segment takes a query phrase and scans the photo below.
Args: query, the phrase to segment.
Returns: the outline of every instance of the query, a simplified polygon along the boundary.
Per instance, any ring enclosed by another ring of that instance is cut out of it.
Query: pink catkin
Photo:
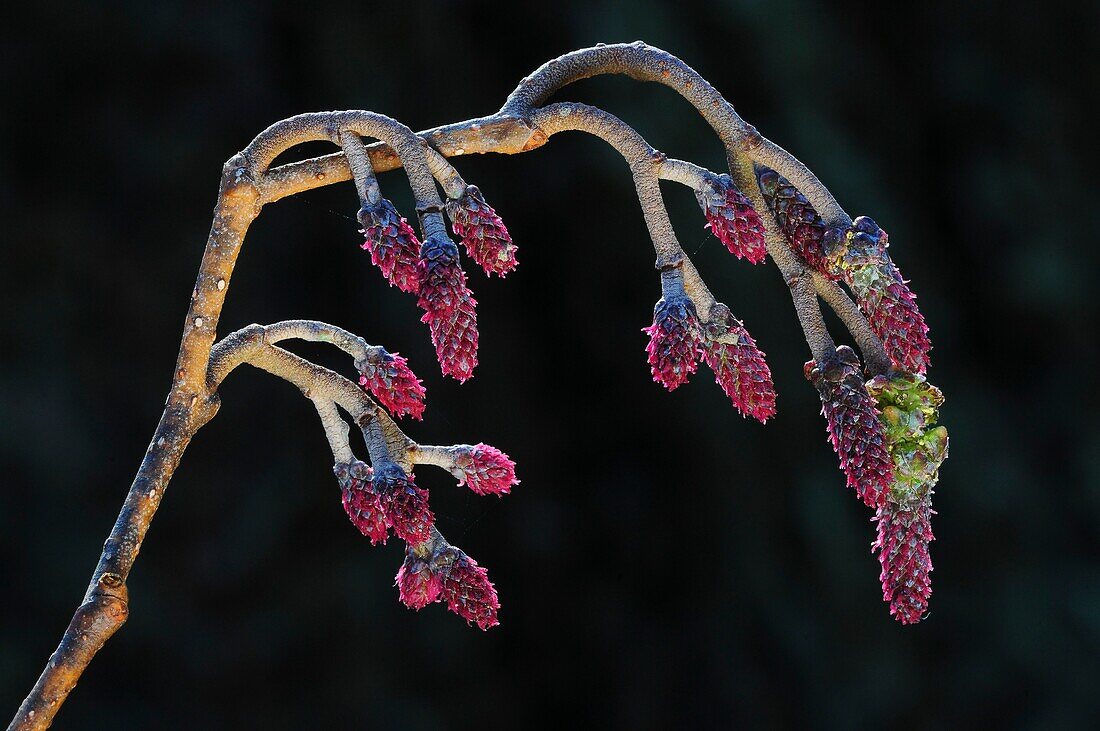
[[[419,275],[417,269],[421,246],[413,230],[405,218],[400,216],[391,202],[382,198],[375,206],[365,205],[359,212],[359,219],[365,239],[362,247],[371,253],[372,263],[379,267],[392,286],[396,286],[403,291],[413,293],[419,290]]]
[[[914,373],[924,373],[929,363],[928,354],[931,348],[929,329],[915,302],[916,296],[911,292],[895,266],[891,265],[888,270],[891,281],[880,290],[873,290],[865,297],[860,298],[859,304],[866,314],[873,330],[883,343],[888,355],[896,366]]]
[[[888,235],[874,220],[866,216],[859,216],[847,231],[841,232],[834,229],[827,234],[826,242],[832,248],[831,260],[855,295],[873,330],[882,342],[895,367],[914,373],[923,374],[927,368],[931,346],[928,327],[916,303],[916,298],[888,253]]]
[[[893,479],[893,461],[887,450],[884,429],[874,402],[862,380],[857,357],[848,345],[837,348],[838,362],[826,373],[812,360],[805,364],[806,377],[817,387],[822,401],[822,414],[826,417],[829,442],[838,456],[841,469],[845,472],[848,484],[869,507],[879,507],[885,503],[887,492]]]
[[[884,600],[890,604],[890,614],[903,624],[913,624],[919,622],[927,610],[932,591],[930,574],[933,569],[928,546],[934,538],[930,523],[932,512],[930,494],[904,507],[890,501],[879,508],[877,514],[877,538],[872,548],[878,553],[881,568],[880,578]]]
[[[749,416],[763,423],[776,414],[776,395],[771,374],[764,355],[743,325],[738,324],[728,330],[722,341],[708,339],[703,349],[704,359],[715,374],[716,381],[742,415]]]
[[[395,578],[401,602],[411,609],[418,611],[426,606],[439,600],[442,588],[442,577],[438,573],[434,573],[428,560],[416,556],[413,552],[409,551]]]
[[[442,372],[462,382],[470,378],[477,363],[478,334],[476,312],[476,302],[466,284],[466,276],[460,266],[457,247],[445,236],[433,236],[423,245],[418,266],[421,280],[418,305],[426,312],[421,319],[429,325],[432,340]]]
[[[406,359],[396,354],[383,352],[380,356],[367,360],[362,366],[359,382],[360,386],[370,393],[394,416],[410,415],[414,418],[421,419],[425,408],[424,400],[426,391],[422,383],[409,368]]]
[[[455,461],[456,467],[461,473],[459,486],[467,486],[475,493],[481,495],[495,494],[500,495],[509,493],[513,485],[519,484],[515,474],[515,463],[502,451],[486,444],[480,443],[476,445],[460,447]]]
[[[826,229],[823,221],[808,200],[788,181],[771,168],[756,166],[756,173],[759,187],[774,215],[781,231],[797,255],[811,267],[833,279],[838,275],[829,268],[823,239]]]
[[[736,187],[729,175],[708,176],[706,189],[696,192],[696,196],[708,222],[707,227],[726,247],[733,254],[754,264],[762,262],[767,257],[763,222],[747,196]]]
[[[427,491],[416,486],[413,475],[405,473],[398,465],[390,463],[376,465],[373,482],[386,518],[393,528],[394,534],[408,543],[417,544],[427,541],[430,537],[431,528],[434,523],[434,516],[429,506]]]
[[[459,199],[451,201],[446,206],[453,223],[453,231],[461,240],[471,258],[482,267],[486,275],[496,274],[502,277],[516,268],[517,262],[515,256],[516,248],[506,227],[493,208],[486,203],[482,194],[476,186],[470,185]]]
[[[498,625],[498,612],[500,605],[495,588],[488,577],[488,572],[460,549],[446,543],[440,535],[433,544],[410,545],[403,564],[396,577],[400,600],[408,607],[417,610],[436,602],[444,602],[450,611],[483,630]]]
[[[483,630],[499,624],[497,616],[500,605],[495,588],[489,579],[487,570],[479,565],[470,557],[459,551],[459,555],[443,574],[441,595],[449,610]]]
[[[382,508],[379,495],[375,488],[371,468],[361,461],[356,460],[349,464],[340,463],[335,466],[334,470],[342,490],[342,504],[349,518],[362,534],[370,539],[372,545],[386,542],[390,525]]]
[[[693,302],[686,295],[674,295],[659,300],[654,310],[653,325],[642,329],[650,338],[646,350],[653,379],[671,392],[687,381],[692,373],[696,373],[701,344],[701,326]]]
[[[478,346],[479,336],[475,306],[476,302],[470,297],[469,300],[460,304],[449,318],[445,319],[432,318],[431,313],[426,313],[421,319],[430,325],[432,343],[435,348],[442,373],[463,382],[471,378],[478,363]]]

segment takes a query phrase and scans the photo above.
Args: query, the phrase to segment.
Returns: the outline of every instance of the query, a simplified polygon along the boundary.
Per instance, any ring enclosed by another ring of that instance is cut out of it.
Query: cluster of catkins
[[[946,429],[935,425],[943,395],[924,380],[930,346],[927,326],[906,283],[887,252],[888,236],[870,217],[859,217],[846,230],[828,229],[805,197],[774,170],[757,167],[757,183],[782,235],[805,264],[849,288],[892,362],[890,372],[865,383],[859,360],[849,346],[838,347],[833,363],[807,362],[804,374],[819,390],[830,441],[850,486],[865,504],[876,510],[878,534],[872,548],[879,556],[883,594],[893,616],[904,624],[918,623],[927,610],[930,593],[931,497],[948,444]],[[701,359],[713,370],[720,385],[741,413],[764,421],[775,414],[775,394],[768,366],[751,336],[724,304],[714,305],[703,323],[691,298],[685,293],[682,277],[675,271],[662,276],[662,299],[657,303],[646,349],[653,379],[671,391],[687,381]],[[767,257],[764,223],[748,198],[727,175],[707,175],[696,194],[710,231],[736,256],[757,264]]]
[[[943,395],[925,381],[930,345],[927,326],[906,283],[888,253],[888,235],[869,217],[858,217],[847,229],[829,229],[807,199],[788,181],[769,168],[756,167],[756,181],[781,234],[805,265],[848,287],[891,361],[891,371],[866,383],[856,353],[842,345],[830,363],[807,362],[804,373],[820,392],[828,435],[849,485],[864,503],[875,510],[878,534],[872,548],[879,556],[883,594],[892,615],[904,624],[918,623],[927,610],[930,586],[931,498],[947,448],[947,430],[935,424]],[[415,609],[438,600],[482,628],[496,623],[496,596],[482,568],[434,532],[426,494],[395,463],[378,464],[373,472],[363,464],[337,465],[349,516],[373,542],[384,541],[390,530],[410,544],[398,581],[403,602]],[[740,320],[724,304],[716,303],[701,317],[677,267],[662,270],[662,297],[655,306],[646,352],[653,379],[671,391],[681,386],[705,362],[734,406],[744,415],[765,422],[776,414],[776,394],[765,356]],[[359,213],[365,248],[392,285],[417,294],[443,373],[465,382],[476,366],[478,337],[475,306],[456,246],[443,232],[431,235],[422,243],[389,201],[365,202]],[[765,226],[751,199],[726,175],[706,174],[696,195],[709,229],[733,255],[755,264],[767,258]],[[474,185],[446,206],[454,232],[487,275],[503,276],[516,267],[515,247],[503,223]],[[361,384],[395,415],[422,416],[424,391],[401,357],[388,355],[362,367]],[[514,465],[499,450],[479,445],[462,448],[456,474],[476,492],[507,492],[514,479]]]
[[[395,578],[401,602],[416,611],[433,602],[445,602],[449,610],[484,630],[496,625],[499,600],[486,570],[455,546],[450,545],[434,527],[435,519],[430,507],[428,491],[416,485],[414,476],[388,457],[375,459],[372,467],[359,460],[336,463],[334,470],[341,489],[343,505],[349,519],[372,544],[385,544],[391,533],[407,544],[405,561]],[[366,360],[358,362],[361,387],[394,416],[410,415],[419,419],[424,411],[425,390],[403,357],[375,348]],[[457,445],[446,449],[449,469],[462,485],[481,495],[506,495],[516,483],[515,464],[504,452],[482,443],[475,445]]]
[[[364,201],[358,215],[364,237],[362,248],[370,252],[373,263],[378,266],[391,285],[418,296],[418,304],[424,311],[422,319],[429,327],[432,341],[443,373],[463,382],[470,378],[477,363],[478,332],[475,300],[467,284],[467,277],[461,266],[458,248],[446,234],[441,232],[428,236],[422,244],[405,218],[401,216],[389,200],[381,198],[375,203]],[[469,185],[460,197],[448,201],[446,207],[454,232],[462,241],[470,257],[489,275],[494,274],[503,277],[517,266],[515,255],[516,247],[503,223],[476,186]]]
[[[407,543],[406,558],[395,579],[403,604],[417,610],[436,602],[445,602],[448,609],[484,630],[498,623],[499,600],[485,569],[436,531],[427,491],[416,486],[413,475],[391,460],[376,461],[373,468],[358,460],[334,466],[342,491],[344,508],[353,524],[374,544],[385,543],[391,532]],[[478,334],[476,304],[461,265],[458,248],[444,232],[428,235],[422,244],[407,221],[386,198],[363,201],[358,216],[366,250],[391,285],[418,296],[442,372],[462,382],[470,378],[477,363]],[[455,232],[471,257],[489,275],[504,276],[516,267],[515,247],[504,224],[476,187],[471,185],[445,206]],[[425,389],[402,357],[382,351],[359,363],[360,385],[394,416],[423,417]],[[507,494],[516,483],[514,462],[500,450],[485,444],[455,446],[448,449],[452,475],[478,495]]]
[[[877,536],[872,545],[880,560],[882,591],[892,616],[904,624],[918,623],[927,611],[931,592],[929,543],[934,539],[930,523],[932,494],[948,445],[946,428],[935,425],[943,394],[924,380],[931,346],[926,324],[913,295],[888,253],[888,235],[868,216],[857,217],[847,229],[828,228],[809,202],[791,183],[770,168],[757,167],[757,181],[783,235],[805,263],[830,279],[842,281],[849,288],[891,361],[890,371],[865,383],[857,356],[848,346],[839,347],[833,363],[807,362],[804,374],[819,390],[829,438],[850,486],[864,503],[876,511]]]
[[[650,337],[646,350],[653,379],[671,392],[684,383],[697,369],[699,361],[704,361],[714,373],[716,381],[742,415],[752,417],[764,423],[775,414],[776,397],[772,377],[763,353],[741,321],[734,317],[726,305],[719,303],[712,306],[705,323],[701,320],[695,304],[685,291],[681,273],[674,269],[662,273],[662,297],[655,305],[652,324],[642,330]],[[736,188],[728,175],[706,177],[706,188],[696,193],[708,222],[707,227],[724,243],[730,252],[753,263],[763,261],[766,255],[763,223],[748,198]]]
[[[843,281],[851,291],[874,332],[882,342],[895,368],[901,371],[924,374],[929,364],[928,354],[931,347],[926,323],[916,304],[916,298],[888,255],[888,235],[869,217],[859,216],[847,230],[828,229],[808,200],[784,178],[770,168],[758,167],[756,172],[760,188],[777,221],[780,229],[794,250],[808,265],[829,278]]]
[[[449,610],[484,630],[498,624],[497,612],[500,607],[496,591],[484,568],[458,548],[449,544],[434,528],[434,516],[428,504],[428,492],[415,484],[414,476],[392,462],[377,462],[373,468],[356,459],[349,463],[338,463],[334,470],[342,490],[343,504],[349,519],[372,544],[385,543],[391,531],[407,543],[406,558],[396,577],[400,600],[410,608],[418,610],[434,602],[445,602]],[[462,468],[467,476],[466,483],[481,494],[505,494],[516,482],[513,462],[499,450],[480,444],[455,447],[467,455],[466,466]]]

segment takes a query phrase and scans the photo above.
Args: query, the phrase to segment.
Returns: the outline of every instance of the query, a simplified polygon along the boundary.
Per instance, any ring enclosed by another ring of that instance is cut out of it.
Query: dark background
[[[753,726],[1081,728],[1100,721],[1100,560],[1100,432],[1094,398],[1097,263],[1094,122],[1084,105],[1097,88],[1096,4],[876,4],[649,2],[495,6],[479,2],[311,5],[296,10],[182,3],[63,4],[5,31],[0,158],[4,348],[0,370],[0,711],[13,713],[68,623],[161,410],[223,162],[271,122],[302,111],[359,107],[387,113],[418,129],[495,111],[518,80],[552,56],[596,43],[644,39],[692,63],[760,130],[804,159],[852,214],[870,213],[890,232],[894,257],[920,297],[935,343],[930,379],[944,390],[952,450],[937,491],[932,614],[915,628],[895,624],[881,600],[868,511],[845,489],[801,364],[809,355],[776,269],[737,262],[709,235],[690,192],[666,190],[679,237],[717,294],[744,318],[769,358],[779,393],[779,416],[765,428],[736,414],[705,370],[672,396],[650,381],[641,334],[659,290],[650,247],[625,164],[598,139],[564,134],[530,155],[459,158],[456,164],[503,215],[520,247],[521,268],[504,282],[471,271],[483,336],[477,377],[465,386],[441,379],[414,299],[386,286],[358,245],[355,192],[348,183],[269,206],[254,226],[237,268],[220,330],[297,316],[333,321],[405,355],[429,388],[427,419],[406,426],[422,443],[490,442],[516,458],[523,484],[506,500],[471,496],[442,471],[420,468],[444,533],[490,569],[502,596],[501,626],[483,635],[436,605],[416,615],[399,605],[392,584],[401,544],[372,549],[344,518],[325,441],[310,405],[289,386],[246,368],[225,384],[221,414],[192,442],[130,579],[132,619],[96,658],[59,717],[58,728],[515,728],[546,723],[648,728]],[[557,98],[591,101],[623,117],[666,153],[720,169],[721,146],[695,112],[669,89],[606,77],[571,87]],[[408,186],[398,171],[382,177],[384,191],[409,213]],[[348,364],[320,349],[301,350],[349,373]]]

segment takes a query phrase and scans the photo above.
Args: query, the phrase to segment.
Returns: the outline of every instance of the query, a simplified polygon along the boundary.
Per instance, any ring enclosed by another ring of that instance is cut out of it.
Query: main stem
[[[95,654],[125,622],[129,613],[127,580],[163,494],[194,434],[216,414],[219,403],[217,395],[207,386],[207,364],[232,269],[247,229],[258,211],[258,194],[239,156],[230,160],[225,167],[213,222],[189,308],[171,390],[161,418],[111,532],[106,541],[84,597],[55,652],[9,726],[9,731],[47,728]]]

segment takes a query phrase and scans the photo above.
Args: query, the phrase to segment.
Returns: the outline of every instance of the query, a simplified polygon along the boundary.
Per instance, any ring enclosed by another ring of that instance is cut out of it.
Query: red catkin
[[[379,355],[360,364],[360,374],[359,385],[372,395],[394,416],[410,415],[414,418],[421,419],[425,408],[424,400],[426,391],[422,383],[410,369],[405,358],[395,353],[391,354],[384,351]]]
[[[405,606],[418,611],[424,607],[439,600],[442,587],[442,578],[440,574],[432,571],[432,567],[428,559],[418,557],[410,547],[405,559],[395,578],[395,582],[399,589],[399,598]]]
[[[437,534],[433,541],[409,546],[405,559],[395,578],[400,600],[409,608],[418,610],[434,602],[444,602],[450,611],[483,630],[498,625],[499,600],[495,588],[489,579],[487,570],[457,547],[450,545]]]
[[[764,355],[741,321],[734,317],[725,304],[717,303],[711,307],[710,319],[703,331],[704,340],[701,349],[703,358],[714,373],[716,382],[743,416],[750,416],[764,423],[776,414],[776,395],[771,374]]]
[[[757,180],[762,193],[774,215],[781,231],[797,255],[811,267],[832,278],[837,278],[826,262],[826,252],[823,240],[826,229],[824,222],[810,203],[797,189],[775,171],[763,166],[755,166]]]
[[[418,304],[425,312],[421,319],[429,326],[432,340],[442,372],[462,382],[470,378],[477,363],[478,334],[476,312],[476,302],[466,284],[466,275],[461,269],[457,247],[445,235],[430,237],[422,247],[418,269],[421,278]]]
[[[726,247],[733,254],[754,264],[762,262],[767,257],[763,222],[747,196],[736,187],[729,175],[707,175],[704,189],[696,191],[696,196],[708,222],[706,226]]]
[[[403,291],[413,293],[419,290],[419,278],[417,267],[421,246],[413,230],[405,218],[400,216],[391,202],[384,198],[374,205],[366,205],[357,213],[364,237],[362,248],[370,252],[373,264],[379,267],[392,286],[396,286]]]
[[[878,553],[881,569],[880,580],[882,585],[884,601],[889,602],[891,615],[903,624],[919,623],[927,609],[932,590],[930,573],[933,569],[928,546],[934,538],[930,523],[932,513],[930,493],[922,498],[904,506],[889,502],[879,508],[877,514],[877,537],[872,549]]]
[[[887,252],[889,244],[887,234],[869,217],[860,215],[846,231],[832,229],[826,233],[825,244],[829,252],[829,265],[845,282],[854,294],[872,329],[882,342],[887,353],[896,368],[913,373],[924,374],[929,364],[929,329],[916,303],[916,298]]]
[[[517,248],[503,222],[492,207],[488,205],[477,186],[469,185],[461,198],[447,202],[447,210],[452,222],[452,230],[460,238],[470,257],[484,269],[486,275],[494,274],[503,277],[517,267],[515,253]]]
[[[348,463],[339,463],[335,465],[334,470],[342,491],[342,504],[351,522],[359,529],[362,534],[370,539],[372,545],[386,542],[390,525],[383,510],[378,492],[374,487],[372,468],[358,460]]]
[[[497,613],[500,607],[496,590],[489,579],[487,570],[479,565],[471,558],[457,549],[450,548],[458,553],[450,565],[443,573],[441,595],[449,610],[466,620],[468,624],[474,624],[484,631],[499,624]]]
[[[426,542],[430,537],[430,531],[434,521],[434,516],[429,506],[427,490],[416,487],[413,474],[407,474],[395,463],[385,463],[376,466],[373,483],[386,518],[392,527],[394,534],[406,542],[416,544]]]
[[[692,373],[696,373],[701,343],[701,328],[696,309],[690,298],[681,294],[662,298],[655,306],[652,326],[642,329],[650,338],[646,350],[653,379],[671,392],[687,381]]]
[[[869,507],[878,507],[884,504],[888,490],[893,480],[893,461],[887,450],[884,429],[874,402],[862,379],[857,356],[848,346],[841,346],[837,351],[838,361],[823,368],[813,361],[806,362],[804,369],[806,376],[817,388],[823,405],[822,412],[827,422],[828,439],[839,459],[841,469],[845,472],[848,484]]]
[[[515,472],[515,463],[504,453],[498,449],[489,445],[480,443],[473,446],[460,446],[455,457],[455,467],[459,474],[459,486],[467,486],[474,492],[480,495],[495,494],[499,495],[508,494],[513,486],[519,484]]]

